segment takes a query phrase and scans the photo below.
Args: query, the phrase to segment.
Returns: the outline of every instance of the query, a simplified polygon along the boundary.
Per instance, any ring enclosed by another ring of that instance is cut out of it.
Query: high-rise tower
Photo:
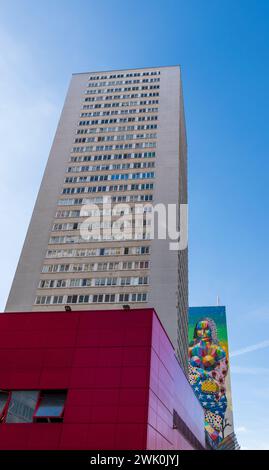
[[[6,307],[6,311],[27,311],[62,310],[67,303],[73,310],[112,309],[127,304],[133,307],[151,306],[155,308],[177,352],[180,361],[186,372],[187,365],[188,268],[187,263],[187,249],[180,251],[170,251],[170,239],[149,238],[146,213],[142,214],[138,236],[133,236],[134,222],[129,218],[136,213],[136,204],[187,204],[187,165],[185,123],[180,70],[179,66],[172,66],[73,74],[39,192]],[[126,226],[130,236],[122,241],[108,233],[112,223],[116,222],[119,216],[127,219]],[[90,229],[104,228],[104,235],[98,240],[94,237],[86,239],[81,236],[81,225],[86,219],[85,215],[91,216]],[[92,209],[87,214],[80,209],[85,205],[97,205],[97,212]],[[111,202],[113,210],[111,222],[106,222]],[[128,204],[129,209],[125,206],[115,208],[119,204]]]

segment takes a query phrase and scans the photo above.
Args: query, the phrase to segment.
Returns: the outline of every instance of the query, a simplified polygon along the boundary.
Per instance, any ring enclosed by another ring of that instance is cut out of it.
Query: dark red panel
[[[101,424],[95,423],[90,425],[88,434],[87,443],[87,449],[97,449],[108,450],[120,448],[121,447],[117,447],[115,434],[116,428],[116,423],[111,423]]]
[[[101,423],[105,424],[110,423],[116,423],[118,420],[118,407],[116,404],[112,405],[108,405],[104,403],[100,405],[94,405],[92,412],[92,423]]]
[[[20,450],[26,450],[28,447],[28,442],[30,434],[33,430],[34,432],[33,425],[17,424],[7,424],[3,425],[0,425],[0,450],[9,450],[13,449]]]
[[[69,367],[69,368],[73,366],[73,362],[74,354],[76,350],[72,348],[61,348],[57,347],[59,348],[47,349],[46,350],[44,356],[44,368],[51,368],[58,367],[65,368]]]
[[[144,424],[128,423],[123,426],[119,422],[116,427],[115,445],[115,449],[129,450],[142,449],[146,449],[146,428]]]
[[[148,388],[121,388],[119,391],[119,400],[120,404],[125,405],[133,406],[138,405],[146,405],[148,402]]]
[[[64,423],[85,423],[83,424],[90,423],[92,420],[92,416],[93,406],[89,404],[87,405],[79,405],[74,406],[69,403],[66,407],[64,419]]]
[[[62,434],[63,424],[58,423],[52,424],[54,425],[49,425],[49,433],[48,430],[48,425],[44,423],[40,424],[36,424],[31,426],[31,430],[29,434],[28,443],[28,449],[33,450],[44,450],[48,449],[55,450],[59,449],[61,434]]]
[[[64,423],[63,427],[59,447],[61,449],[67,450],[71,449],[75,450],[80,450],[87,449],[88,435],[89,428],[90,424],[74,424]]]
[[[69,368],[47,368],[49,369],[44,368],[41,373],[40,379],[39,386],[42,389],[65,389],[69,388],[70,381],[71,369]]]

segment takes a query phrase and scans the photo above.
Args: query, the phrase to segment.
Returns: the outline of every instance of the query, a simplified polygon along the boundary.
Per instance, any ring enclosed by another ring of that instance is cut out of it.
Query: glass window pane
[[[41,398],[40,403],[37,410],[35,414],[36,417],[57,417],[61,416],[62,413],[64,408],[64,404],[66,399],[66,392],[56,392],[52,393],[48,392],[44,392]]]
[[[33,416],[35,408],[37,403],[39,392],[37,391],[12,391],[11,394],[11,399],[9,405],[6,419],[6,423],[28,423],[33,421]]]
[[[5,406],[6,405],[8,400],[9,394],[7,391],[0,391],[0,416],[1,416],[4,410]]]

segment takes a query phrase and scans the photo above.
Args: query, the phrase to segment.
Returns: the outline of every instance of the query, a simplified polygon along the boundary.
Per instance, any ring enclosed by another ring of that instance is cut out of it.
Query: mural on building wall
[[[227,329],[225,307],[193,307],[189,309],[189,379],[195,393],[203,407],[205,412],[205,428],[210,444],[216,448],[226,436],[233,432],[233,423],[229,363]]]

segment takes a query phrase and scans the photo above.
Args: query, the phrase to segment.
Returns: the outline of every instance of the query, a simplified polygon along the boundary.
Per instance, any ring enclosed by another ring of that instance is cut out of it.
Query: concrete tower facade
[[[170,250],[170,239],[150,238],[146,213],[143,209],[137,235],[133,236],[134,222],[129,218],[137,212],[136,204],[164,204],[166,208],[170,204],[187,204],[187,155],[184,110],[180,66],[146,68],[73,74],[69,87],[20,258],[6,306],[6,312],[62,310],[67,303],[74,310],[117,309],[126,304],[134,308],[154,307],[158,314],[174,346],[185,372],[187,365],[188,267],[187,250],[177,251]],[[126,219],[128,238],[119,240],[109,232],[110,226],[120,218]],[[81,234],[81,224],[91,216],[90,228],[102,228],[103,235],[100,240],[90,236],[86,239]],[[80,209],[93,204],[100,209],[99,214],[91,208],[87,214]],[[113,210],[111,220],[107,222],[111,204]]]

